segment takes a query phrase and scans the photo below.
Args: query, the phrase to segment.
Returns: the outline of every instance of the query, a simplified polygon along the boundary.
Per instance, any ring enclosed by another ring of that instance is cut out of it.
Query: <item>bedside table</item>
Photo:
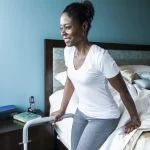
[[[17,121],[13,119],[9,119],[9,120],[0,121],[0,150],[23,150],[22,135],[22,134],[24,123]],[[45,124],[34,126],[29,128],[28,139],[29,139],[28,146],[28,150],[54,150],[54,130],[51,124],[49,123],[43,123]]]

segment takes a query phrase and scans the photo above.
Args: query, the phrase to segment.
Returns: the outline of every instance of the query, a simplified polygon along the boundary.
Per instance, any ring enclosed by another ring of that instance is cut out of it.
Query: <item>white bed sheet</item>
[[[101,146],[100,150],[113,150],[111,149],[120,150],[124,150],[124,149],[130,140],[133,135],[135,134],[136,130],[135,130],[129,134],[124,134],[124,126],[129,120],[129,115],[126,109],[124,109],[124,107],[117,92],[113,91],[111,91],[114,98],[116,102],[121,109],[120,109],[123,113],[117,128],[116,129],[110,136],[106,141],[102,147]],[[149,100],[150,95],[150,91],[146,90],[142,89],[144,90],[139,89],[136,85],[129,84],[127,85],[131,95],[135,101],[136,105],[138,109],[138,112],[142,121],[141,129],[145,130],[150,129],[150,98]],[[72,119],[64,119],[63,121],[56,123],[55,127],[56,131],[59,135],[60,136],[60,140],[64,143],[67,148],[70,149],[71,137],[70,139],[71,135]],[[50,100],[51,106],[50,113],[51,113],[59,109],[60,107],[61,101],[63,94],[63,90],[60,90],[56,92],[49,97],[49,102]],[[72,97],[67,109],[66,113],[75,113],[78,103],[77,104],[78,98],[75,93]]]
[[[62,123],[56,123],[55,128],[55,129],[57,133],[59,138],[65,146],[69,149],[71,149],[71,131],[73,119],[68,119],[70,118],[66,119],[64,119],[64,120],[60,122]]]

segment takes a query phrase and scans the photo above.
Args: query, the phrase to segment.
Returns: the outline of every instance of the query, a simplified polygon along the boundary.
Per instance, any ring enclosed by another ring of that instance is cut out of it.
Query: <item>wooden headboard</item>
[[[50,108],[49,100],[49,96],[53,93],[53,48],[57,47],[60,48],[64,48],[65,46],[65,44],[63,40],[59,40],[45,39],[44,41],[45,59],[45,68],[44,72],[45,82],[45,113],[48,117]],[[105,49],[114,50],[119,52],[121,50],[135,51],[139,51],[150,52],[150,45],[144,45],[128,44],[110,43],[96,42],[92,42],[93,44],[97,44],[99,46],[104,48]],[[145,59],[141,60],[138,60],[139,64],[143,64],[150,65],[150,59]]]

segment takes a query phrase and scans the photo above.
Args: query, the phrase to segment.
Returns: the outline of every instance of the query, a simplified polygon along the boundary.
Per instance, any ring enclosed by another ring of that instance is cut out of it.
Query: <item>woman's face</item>
[[[80,43],[84,38],[84,31],[82,25],[81,25],[75,20],[74,20],[67,15],[67,13],[63,13],[61,16],[60,20],[60,24],[61,34],[63,38],[66,45],[66,46],[70,47],[68,46],[74,46]]]

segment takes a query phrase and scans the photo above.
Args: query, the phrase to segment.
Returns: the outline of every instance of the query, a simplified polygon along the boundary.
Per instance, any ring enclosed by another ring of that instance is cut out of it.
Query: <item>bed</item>
[[[142,120],[142,125],[140,129],[134,131],[127,135],[123,134],[123,125],[129,120],[129,116],[121,101],[119,96],[117,92],[109,85],[110,89],[115,100],[119,107],[122,114],[118,127],[116,129],[110,136],[106,141],[100,150],[132,150],[148,150],[148,145],[150,145],[150,101],[149,99],[150,95],[150,89],[141,88],[138,83],[139,82],[135,83],[136,79],[138,81],[140,80],[139,73],[137,78],[136,76],[138,72],[150,72],[150,45],[141,45],[127,44],[111,43],[93,42],[91,43],[96,44],[108,50],[111,55],[115,60],[120,67],[120,71],[124,78],[127,86],[131,95],[135,101],[137,107],[139,108],[138,111]],[[60,106],[63,93],[64,84],[66,76],[66,68],[64,64],[63,50],[66,44],[61,40],[57,40],[45,39],[44,43],[45,47],[45,114],[48,116],[54,111],[58,110]],[[73,119],[69,118],[57,123],[54,127],[54,133],[55,143],[57,146],[57,138],[61,141],[66,148],[64,149],[70,149],[70,135],[72,123]],[[75,113],[78,103],[78,95],[74,92],[66,112],[69,113]]]

